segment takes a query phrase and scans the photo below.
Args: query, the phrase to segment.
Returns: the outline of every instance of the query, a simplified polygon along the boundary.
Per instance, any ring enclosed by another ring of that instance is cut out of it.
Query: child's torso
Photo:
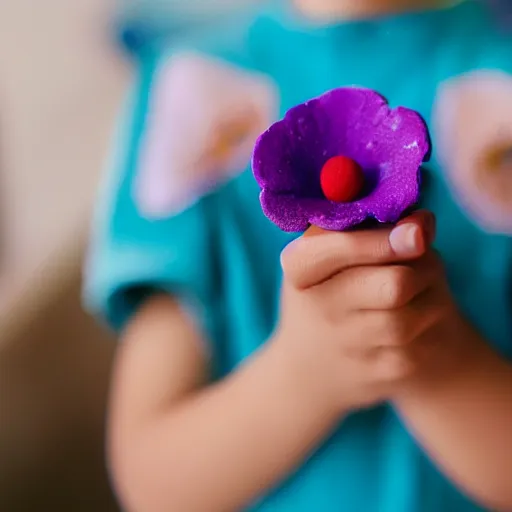
[[[290,107],[335,87],[353,85],[368,87],[381,92],[393,106],[402,105],[419,111],[431,127],[439,85],[448,79],[472,70],[506,66],[505,49],[487,42],[486,21],[480,19],[479,9],[470,3],[448,11],[400,18],[379,23],[364,22],[313,29],[290,31],[281,23],[265,18],[254,24],[247,43],[252,65],[273,78],[279,88],[281,115]],[[431,464],[416,445],[391,408],[385,406],[350,417],[295,475],[255,506],[254,511],[293,511],[402,512],[480,510],[460,494]],[[280,280],[279,253],[294,236],[279,231],[261,213],[258,197],[259,190],[249,170],[208,198],[216,214],[216,259],[220,278],[217,294],[219,308],[212,323],[212,335],[215,339],[216,361],[221,374],[227,373],[259,347],[270,336],[278,318]],[[462,310],[492,344],[512,356],[511,287],[512,238],[499,234],[490,234],[480,228],[455,199],[439,161],[437,133],[433,130],[433,157],[425,166],[421,206],[432,210],[437,215],[438,231],[436,246],[442,256],[453,292]]]

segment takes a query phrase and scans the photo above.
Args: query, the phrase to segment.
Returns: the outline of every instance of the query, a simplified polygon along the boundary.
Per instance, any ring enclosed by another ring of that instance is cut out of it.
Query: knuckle
[[[305,288],[317,282],[317,280],[327,276],[330,270],[334,271],[338,267],[343,251],[339,249],[339,243],[336,245],[336,236],[324,237],[323,244],[318,244],[318,238],[307,238],[302,237],[297,239],[287,246],[282,252],[280,258],[281,265],[285,278],[292,282],[298,288]]]
[[[390,267],[385,272],[379,290],[379,301],[384,309],[395,309],[404,306],[410,299],[412,278],[411,271],[408,267]]]
[[[290,272],[290,270],[293,266],[294,260],[294,256],[291,254],[295,251],[294,250],[288,246],[281,252],[280,259],[280,263],[284,274],[288,276]]]
[[[293,284],[298,285],[301,283],[302,279],[306,272],[308,265],[308,260],[305,256],[304,243],[301,239],[295,241],[284,249],[281,253],[280,257],[280,261],[284,276],[288,280]]]

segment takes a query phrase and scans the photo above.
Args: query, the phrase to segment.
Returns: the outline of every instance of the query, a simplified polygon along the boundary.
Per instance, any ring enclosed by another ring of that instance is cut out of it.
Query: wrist
[[[332,373],[331,369],[324,368],[317,358],[310,358],[293,351],[293,347],[279,336],[275,334],[267,343],[265,349],[270,366],[280,373],[295,396],[299,397],[303,407],[309,409],[311,415],[319,415],[326,418],[330,418],[333,423],[338,423],[350,409],[347,403],[345,407],[337,394],[332,381],[329,377]]]
[[[461,317],[456,317],[449,326],[444,327],[442,335],[438,335],[433,343],[440,344],[439,350],[432,351],[439,356],[432,358],[418,376],[405,384],[396,395],[393,400],[397,406],[401,403],[424,403],[429,400],[436,400],[447,393],[464,385],[464,383],[470,380],[494,367],[499,357],[474,329]]]

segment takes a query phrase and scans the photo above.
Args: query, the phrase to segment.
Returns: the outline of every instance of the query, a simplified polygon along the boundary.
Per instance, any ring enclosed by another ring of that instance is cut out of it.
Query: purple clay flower
[[[261,190],[260,200],[264,214],[281,229],[287,232],[303,232],[312,224],[327,230],[344,231],[371,219],[384,223],[394,223],[419,200],[420,165],[429,158],[430,144],[428,128],[419,114],[412,110],[401,107],[391,109],[384,98],[373,90],[349,87],[336,89],[289,110],[283,120],[272,125],[256,142],[252,162],[253,172]],[[320,174],[326,162],[337,155],[347,157],[359,164],[364,176],[364,188],[355,200],[348,202],[336,202],[326,199],[320,183]]]

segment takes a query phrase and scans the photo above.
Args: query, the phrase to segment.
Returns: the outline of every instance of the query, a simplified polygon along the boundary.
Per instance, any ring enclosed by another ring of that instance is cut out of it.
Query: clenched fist
[[[396,227],[343,233],[327,232],[314,228],[288,246],[281,255],[284,275],[280,321],[273,342],[288,354],[285,359],[297,376],[298,385],[318,393],[342,412],[372,405],[391,398],[395,389],[417,372],[428,354],[431,336],[424,336],[441,323],[453,308],[438,257],[430,246],[434,238],[435,224],[433,216],[427,212],[419,212],[398,223]]]

